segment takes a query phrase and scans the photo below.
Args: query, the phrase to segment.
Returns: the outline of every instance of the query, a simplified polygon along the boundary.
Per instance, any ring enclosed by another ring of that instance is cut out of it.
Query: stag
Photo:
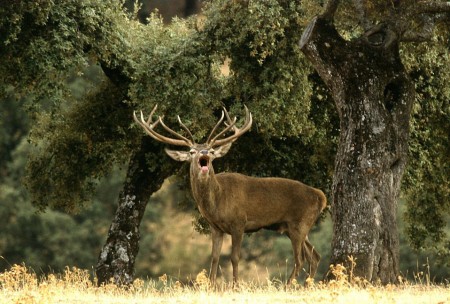
[[[236,117],[232,120],[224,107],[222,116],[212,130],[205,144],[195,143],[192,134],[178,115],[178,121],[181,127],[187,132],[188,138],[174,131],[165,124],[160,116],[156,121],[151,120],[158,106],[155,106],[146,121],[141,110],[140,120],[134,111],[134,120],[155,140],[171,145],[188,147],[190,151],[182,151],[164,150],[173,160],[190,162],[190,179],[192,194],[201,214],[209,222],[212,238],[212,254],[210,276],[211,283],[215,283],[224,234],[232,235],[232,248],[231,259],[233,271],[233,282],[238,283],[238,264],[240,257],[241,244],[245,233],[249,233],[264,229],[273,230],[287,235],[291,240],[294,258],[294,267],[289,279],[288,284],[299,275],[302,265],[306,259],[309,263],[309,276],[314,277],[319,262],[320,256],[309,241],[307,236],[311,228],[326,205],[326,198],[322,191],[294,180],[273,177],[265,178],[258,178],[235,173],[223,173],[215,174],[212,164],[214,159],[224,156],[229,150],[233,142],[243,134],[249,130],[252,124],[252,115],[245,106],[245,120],[241,128],[236,127]],[[156,125],[160,125],[173,137],[168,137],[155,131]],[[224,114],[227,120],[224,129],[214,136],[217,130],[224,121]],[[224,136],[228,131],[233,131],[233,135]]]

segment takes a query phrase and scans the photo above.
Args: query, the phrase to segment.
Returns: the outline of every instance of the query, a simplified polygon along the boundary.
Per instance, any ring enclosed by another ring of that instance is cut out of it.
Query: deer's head
[[[146,121],[141,110],[140,120],[134,111],[134,119],[145,131],[149,135],[156,140],[171,145],[188,147],[189,151],[165,150],[168,155],[175,160],[180,161],[187,161],[191,163],[191,174],[201,179],[208,178],[214,171],[212,165],[212,161],[216,158],[224,156],[229,150],[233,142],[240,136],[250,129],[252,122],[252,115],[245,106],[246,115],[245,120],[241,128],[236,128],[236,116],[232,120],[224,107],[221,117],[212,130],[206,142],[202,144],[195,143],[192,134],[186,126],[181,120],[179,116],[177,117],[180,125],[186,132],[189,138],[184,136],[165,125],[161,116],[154,122],[152,118],[157,108],[157,104],[151,112]],[[169,133],[175,138],[167,137],[153,130],[159,124]],[[225,116],[227,120],[224,129],[214,136],[217,130],[224,121]],[[231,129],[235,133],[227,137],[222,137]]]

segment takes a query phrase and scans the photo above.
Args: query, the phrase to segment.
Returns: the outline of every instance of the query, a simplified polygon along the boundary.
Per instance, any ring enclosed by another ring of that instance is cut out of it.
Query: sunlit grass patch
[[[13,265],[11,269],[0,274],[0,303],[259,303],[394,303],[450,303],[450,287],[446,285],[420,284],[403,281],[398,285],[376,286],[358,278],[352,277],[346,269],[340,265],[333,266],[330,271],[334,271],[336,279],[326,283],[308,280],[304,286],[295,281],[289,287],[279,280],[270,280],[255,282],[240,282],[238,286],[234,286],[231,282],[222,282],[215,286],[210,285],[206,271],[200,272],[193,281],[188,284],[184,284],[176,280],[172,280],[165,274],[157,280],[144,281],[140,279],[135,280],[132,285],[125,288],[110,284],[97,287],[88,271],[75,268],[66,268],[62,274],[50,274],[39,278],[35,273],[23,265]]]

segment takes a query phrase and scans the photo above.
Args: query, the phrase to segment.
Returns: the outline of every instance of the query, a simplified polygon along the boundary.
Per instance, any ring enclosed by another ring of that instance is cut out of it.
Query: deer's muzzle
[[[208,156],[204,155],[200,157],[198,163],[201,169],[201,171],[204,175],[205,174],[209,171],[209,160],[210,160]]]

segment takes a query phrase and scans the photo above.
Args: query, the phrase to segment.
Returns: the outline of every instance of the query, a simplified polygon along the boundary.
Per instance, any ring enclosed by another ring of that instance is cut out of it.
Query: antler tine
[[[225,107],[222,107],[223,111],[224,112],[225,112],[226,117],[229,123],[232,121],[230,117],[228,112]]]
[[[148,119],[146,123],[149,124],[151,123],[152,119],[153,116],[156,111],[156,110],[158,106],[158,104],[156,104],[150,113]],[[154,123],[156,123],[155,125],[155,127],[158,122],[159,122],[158,120]],[[143,119],[143,115],[141,110],[141,116]]]
[[[210,142],[211,138],[220,124],[221,124],[224,118],[224,111],[222,111],[221,116],[221,117],[214,127],[210,133],[206,142],[208,145]]]
[[[141,116],[139,120],[134,110],[133,115],[134,119],[144,130],[144,131],[154,139],[164,143],[180,146],[186,146],[190,147],[193,146],[193,141],[190,140],[167,127],[160,116],[158,118],[155,122],[152,121],[152,117],[156,110],[157,104],[151,112],[146,122],[142,111],[140,111]],[[175,139],[167,137],[156,132],[154,129],[159,123],[168,131],[172,134],[176,136],[181,139]]]
[[[181,121],[181,119],[179,115],[177,115],[177,117],[178,121],[181,126],[188,134],[191,139],[191,140],[194,144],[195,142],[194,138],[192,134],[185,124]]]
[[[151,136],[153,138],[159,141],[163,141],[163,140],[160,136],[160,135],[153,131],[153,129],[159,122],[158,120],[155,122],[151,124],[151,118],[150,116],[147,122],[145,122],[144,116],[142,111],[140,111],[140,120],[138,119],[136,115],[136,111],[134,111],[133,114],[134,120],[143,128],[145,132]]]
[[[229,125],[226,124],[226,128],[224,129],[213,138],[209,144],[212,146],[216,146],[221,144],[216,144],[217,138],[218,138],[224,134],[232,128],[235,127],[235,122],[236,124],[237,119],[235,116],[234,118]],[[233,130],[235,130],[234,128]]]
[[[190,143],[189,146],[193,146],[193,141],[189,140],[189,139],[173,130],[166,125],[160,117],[160,122],[164,129],[173,135],[177,137],[186,142],[188,142]],[[190,136],[192,137],[192,136],[189,131]],[[184,125],[183,129],[185,127]],[[183,124],[182,125],[183,127]],[[187,130],[187,127],[186,128]]]
[[[243,134],[249,130],[252,124],[252,116],[247,107],[244,105],[245,110],[246,114],[245,120],[243,125],[240,129],[235,126],[236,120],[236,116],[232,121],[230,118],[226,110],[227,109],[224,109],[227,115],[227,119],[229,123],[226,128],[215,137],[211,140],[211,143],[208,143],[212,146],[216,146],[223,145],[225,144],[233,141]],[[217,140],[218,137],[222,135],[226,132],[231,129],[232,127],[235,133],[232,135],[228,137],[223,139]]]

